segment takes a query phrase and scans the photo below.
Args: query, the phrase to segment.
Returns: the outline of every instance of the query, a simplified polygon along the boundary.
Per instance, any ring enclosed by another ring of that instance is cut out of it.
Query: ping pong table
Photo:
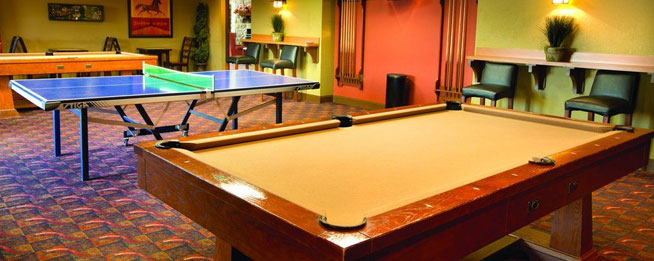
[[[158,140],[162,139],[161,133],[180,131],[186,136],[189,129],[188,120],[192,114],[221,124],[219,131],[225,130],[231,120],[233,129],[238,129],[238,118],[274,103],[276,107],[276,123],[282,123],[282,108],[283,92],[319,88],[319,82],[248,70],[215,71],[191,73],[180,72],[143,63],[143,75],[102,77],[17,80],[10,81],[11,89],[45,111],[52,111],[53,127],[53,148],[55,156],[61,156],[60,110],[68,110],[79,116],[81,181],[89,180],[88,122],[123,126],[127,128],[122,135],[126,146],[129,138],[144,135],[152,135]],[[157,126],[172,102],[187,101],[188,108],[180,123],[175,125]],[[198,106],[215,102],[220,109],[219,98],[231,97],[231,104],[226,112],[222,111],[223,115],[216,117],[194,110]],[[266,94],[273,98],[239,112],[238,103],[243,95]],[[158,119],[152,120],[143,105],[149,103],[166,103]],[[105,113],[119,114],[121,121],[88,117],[89,110]],[[127,105],[134,105],[143,121],[132,120],[125,112]],[[114,107],[114,111],[101,107]]]

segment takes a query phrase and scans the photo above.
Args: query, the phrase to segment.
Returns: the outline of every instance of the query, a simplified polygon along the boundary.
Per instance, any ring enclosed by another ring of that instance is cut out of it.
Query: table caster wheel
[[[189,131],[186,130],[182,131],[182,135],[183,137],[187,137],[188,136],[188,132]]]
[[[128,146],[129,142],[129,138],[123,138],[123,146],[126,146],[124,147]]]

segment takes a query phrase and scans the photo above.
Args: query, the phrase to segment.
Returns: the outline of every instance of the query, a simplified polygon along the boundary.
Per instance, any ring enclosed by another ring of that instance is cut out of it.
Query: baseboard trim
[[[645,170],[650,173],[654,173],[654,159],[650,159],[648,166],[646,166]]]
[[[336,103],[360,108],[368,110],[374,110],[386,108],[384,104],[377,103],[353,98],[341,96],[334,96],[333,98],[333,102]]]
[[[302,101],[304,101],[316,103],[321,103],[332,102],[333,100],[333,96],[331,95],[320,96],[316,95],[308,94],[301,93],[300,96]]]

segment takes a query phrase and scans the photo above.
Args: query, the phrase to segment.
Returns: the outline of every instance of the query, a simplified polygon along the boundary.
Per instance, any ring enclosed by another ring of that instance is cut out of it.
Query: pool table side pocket
[[[194,168],[200,164],[178,152],[173,150],[164,151],[147,147],[148,152],[139,154],[139,180],[141,188],[199,224],[220,238],[221,249],[225,250],[224,242],[231,242],[232,246],[255,260],[308,260],[315,259],[319,256],[326,260],[339,260],[338,254],[342,252],[340,247],[329,243],[318,236],[324,232],[307,232],[307,225],[322,230],[317,223],[318,216],[310,211],[299,212],[291,206],[285,206],[273,195],[266,195],[261,204],[267,205],[266,210],[249,201],[234,195],[219,186],[203,180],[207,177],[199,177],[189,173],[209,173],[204,167]],[[299,228],[283,220],[276,211],[271,215],[263,215],[260,211],[268,211],[272,209],[284,209],[303,222],[294,219],[294,224],[301,224]],[[348,254],[358,256],[368,254],[370,247],[368,241],[348,249]],[[179,167],[180,162],[191,160],[188,166],[191,171]],[[174,156],[166,155],[165,160],[160,154],[177,154]],[[169,164],[164,162],[172,158]]]
[[[590,207],[590,198],[592,192],[635,170],[644,163],[643,156],[649,153],[647,146],[637,146],[626,149],[620,153],[573,171],[569,174],[563,175],[554,180],[517,195],[510,198],[509,202],[508,231],[514,231],[554,211],[555,215],[552,229],[550,246],[558,250],[574,256],[581,257],[586,256],[592,249],[592,226],[591,211],[584,209]]]

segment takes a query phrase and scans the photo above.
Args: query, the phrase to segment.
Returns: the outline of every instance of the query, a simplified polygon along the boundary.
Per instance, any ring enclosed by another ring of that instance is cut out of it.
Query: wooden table
[[[579,258],[591,258],[595,255],[592,246],[591,192],[645,165],[654,131],[644,129],[614,130],[614,125],[586,122],[481,106],[452,103],[386,110],[330,120],[316,120],[294,125],[269,126],[223,134],[208,134],[185,138],[177,143],[144,142],[135,146],[138,158],[139,186],[204,227],[216,235],[216,260],[229,260],[234,248],[256,260],[456,260],[550,213],[555,212],[549,247]],[[554,160],[551,165],[526,163],[534,156],[539,156],[541,161]],[[352,226],[347,229],[335,229],[334,226]]]
[[[79,53],[55,53],[51,56],[44,53],[6,53],[0,54],[0,118],[12,117],[18,115],[14,101],[14,96],[9,86],[9,81],[12,76],[21,75],[76,73],[102,72],[119,71],[123,74],[130,74],[134,71],[141,70],[143,61],[149,64],[155,64],[157,57],[123,52],[81,52]]]
[[[265,35],[255,34],[249,39],[242,39],[241,42],[246,43],[259,43],[265,45],[262,47],[271,49],[275,58],[279,57],[279,51],[283,45],[297,46],[301,47],[303,51],[310,54],[313,62],[318,64],[319,58],[319,54],[318,52],[319,48],[320,38],[314,37],[304,37],[288,36],[284,36],[284,41],[280,42],[273,41],[271,35]]]
[[[52,48],[48,49],[48,52],[87,52],[90,50],[79,48]]]
[[[467,59],[474,72],[479,82],[485,62],[493,62],[517,64],[527,66],[535,81],[535,87],[540,90],[545,89],[546,81],[546,77],[549,67],[561,67],[566,69],[566,74],[571,78],[573,91],[578,94],[584,94],[584,85],[586,78],[586,69],[593,69],[623,71],[644,73],[650,75],[650,82],[654,83],[654,56],[640,56],[588,53],[574,52],[569,62],[549,62],[545,60],[543,51],[535,50],[513,49],[477,48],[475,56],[468,56]]]
[[[170,54],[171,48],[170,48],[148,47],[144,48],[137,48],[137,51],[142,54],[152,55],[156,55],[158,59],[157,58],[159,67],[160,66],[164,66],[169,63],[170,59]]]

